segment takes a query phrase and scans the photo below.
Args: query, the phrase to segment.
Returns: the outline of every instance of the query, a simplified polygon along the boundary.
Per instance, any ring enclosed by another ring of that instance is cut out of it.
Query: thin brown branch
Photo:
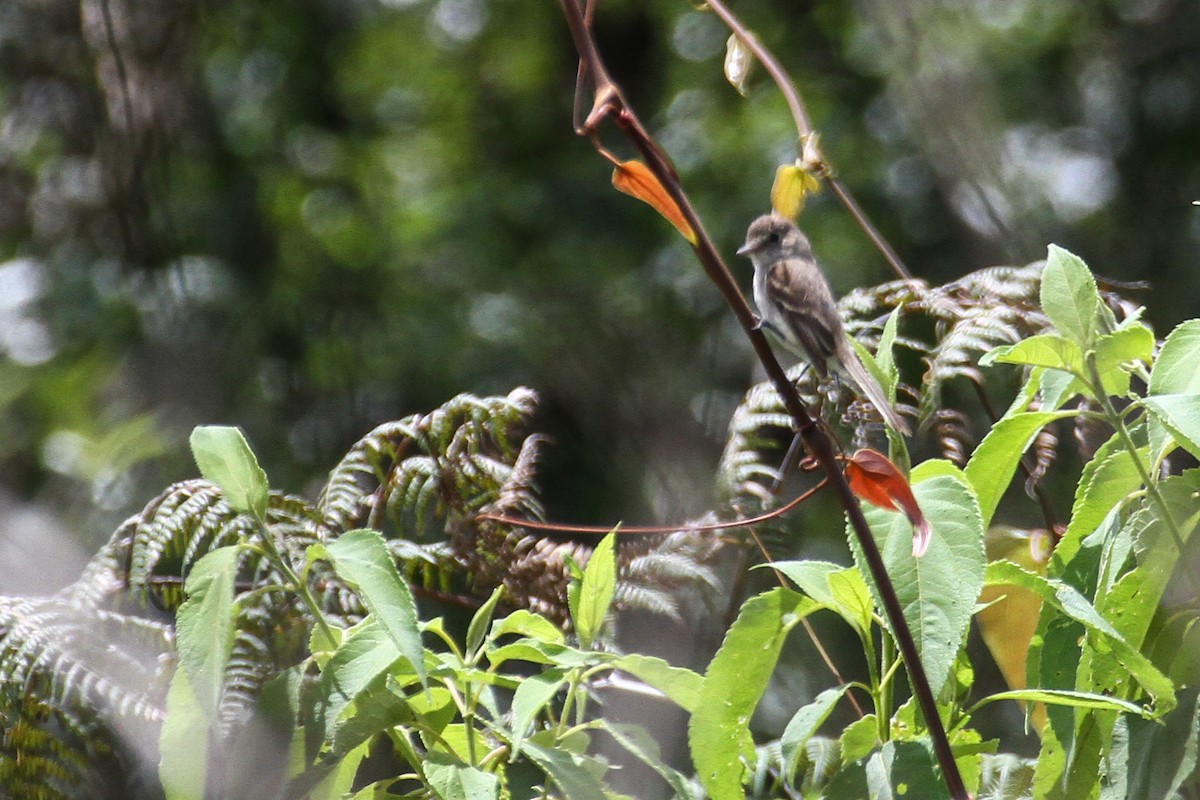
[[[808,449],[824,471],[846,513],[878,591],[893,634],[900,651],[949,793],[956,800],[967,800],[968,794],[959,772],[912,634],[880,553],[861,508],[840,469],[833,443],[814,422],[795,388],[779,364],[755,318],[686,195],[672,165],[648,133],[609,76],[577,0],[559,0],[586,74],[594,81],[595,97],[585,128],[587,132],[611,117],[642,155],[648,168],[656,175],[695,233],[694,249],[704,269],[722,293],[749,338],[758,357]]]
[[[815,144],[815,131],[803,100],[795,84],[771,51],[719,0],[708,0],[706,6],[728,27],[763,66],[785,99],[793,118],[801,148],[804,152],[800,154],[805,166],[827,182],[838,199],[883,256],[898,279],[908,279],[913,277],[899,256],[865,214],[847,190],[833,175],[833,170]]]
[[[733,529],[757,525],[778,517],[793,509],[808,499],[827,484],[827,478],[779,508],[753,517],[702,525],[652,526],[603,526],[581,525],[536,521],[502,515],[486,513],[475,516],[477,520],[485,520],[541,531],[570,534],[587,534],[604,535],[616,531],[619,535],[630,534],[668,534],[684,530],[699,533]]]

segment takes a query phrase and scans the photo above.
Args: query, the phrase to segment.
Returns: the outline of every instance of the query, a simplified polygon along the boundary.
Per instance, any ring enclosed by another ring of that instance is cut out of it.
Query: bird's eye
[[[780,238],[780,233],[773,231],[768,234],[767,239],[768,242],[773,244],[779,242]]]

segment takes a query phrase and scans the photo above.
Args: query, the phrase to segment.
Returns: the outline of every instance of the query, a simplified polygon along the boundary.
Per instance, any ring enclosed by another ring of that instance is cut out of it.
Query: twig
[[[790,110],[803,147],[815,147],[814,141],[815,131],[798,89],[775,57],[741,21],[719,0],[707,0],[706,5],[728,27],[763,66],[781,92]],[[805,155],[805,162],[811,161],[817,175],[825,179],[836,196],[881,253],[896,276],[901,279],[910,279],[912,275],[903,262],[871,222],[851,195],[834,176],[832,168],[824,159],[823,155],[818,151],[812,156]]]
[[[758,357],[810,453],[821,466],[844,509],[880,595],[884,610],[904,661],[913,691],[930,735],[932,746],[951,796],[957,800],[969,800],[966,788],[958,769],[912,634],[876,543],[860,507],[840,469],[833,444],[813,420],[795,388],[780,365],[748,305],[708,235],[684,191],[673,166],[648,133],[609,76],[577,0],[559,0],[577,50],[584,65],[583,73],[592,79],[595,93],[591,110],[579,134],[590,135],[606,119],[612,119],[636,147],[695,233],[693,248],[704,269],[722,293],[746,333]],[[709,0],[711,7],[724,6]]]
[[[691,532],[707,532],[753,526],[776,518],[798,506],[827,484],[827,477],[785,505],[771,511],[753,517],[702,525],[648,526],[619,526],[618,535],[673,533],[684,530]],[[536,530],[572,534],[590,534],[605,535],[613,531],[618,526],[603,526],[581,525],[536,521],[496,514],[485,513],[476,516],[476,520],[486,520]]]

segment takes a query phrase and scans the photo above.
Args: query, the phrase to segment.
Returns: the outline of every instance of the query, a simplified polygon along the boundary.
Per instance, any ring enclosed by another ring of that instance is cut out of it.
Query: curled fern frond
[[[967,416],[963,411],[953,408],[941,408],[934,413],[931,422],[931,427],[942,456],[960,466],[966,465],[973,444]]]
[[[1035,438],[1031,448],[1034,462],[1025,483],[1025,493],[1033,499],[1038,486],[1056,459],[1058,454],[1059,438],[1055,430],[1055,426],[1051,424],[1041,429]]]

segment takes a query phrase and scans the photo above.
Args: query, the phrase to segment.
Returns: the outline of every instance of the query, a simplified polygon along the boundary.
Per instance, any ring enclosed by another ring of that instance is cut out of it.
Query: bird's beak
[[[750,242],[746,242],[736,251],[736,255],[743,256],[748,256],[752,251],[754,249]]]

